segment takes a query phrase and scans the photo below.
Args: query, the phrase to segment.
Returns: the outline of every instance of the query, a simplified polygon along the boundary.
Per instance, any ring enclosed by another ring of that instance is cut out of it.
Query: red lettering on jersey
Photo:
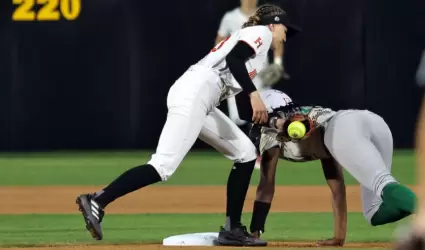
[[[257,72],[255,68],[254,71],[253,69],[250,73],[249,71],[249,76],[252,80],[257,74]]]
[[[263,44],[262,41],[261,37],[258,37],[254,42],[256,45],[257,43],[257,49]]]
[[[224,44],[230,37],[230,35],[228,36],[219,43],[218,46],[214,47],[211,51],[211,52],[215,52],[221,48]]]

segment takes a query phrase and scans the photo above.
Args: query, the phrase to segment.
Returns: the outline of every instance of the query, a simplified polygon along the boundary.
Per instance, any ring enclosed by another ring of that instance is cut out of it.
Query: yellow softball
[[[290,123],[287,129],[288,134],[291,138],[296,139],[300,139],[304,137],[306,133],[306,128],[304,124],[302,122],[298,121],[295,121]]]

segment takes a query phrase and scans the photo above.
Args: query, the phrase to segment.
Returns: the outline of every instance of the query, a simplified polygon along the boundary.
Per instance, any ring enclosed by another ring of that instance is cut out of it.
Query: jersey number
[[[227,36],[226,38],[221,41],[218,45],[219,46],[214,47],[211,51],[211,52],[215,52],[221,48],[224,44],[230,37],[231,36]]]

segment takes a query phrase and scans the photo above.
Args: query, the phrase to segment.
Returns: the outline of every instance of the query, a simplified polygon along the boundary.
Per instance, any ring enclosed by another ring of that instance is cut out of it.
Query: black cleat
[[[222,227],[220,227],[220,230],[218,238],[215,243],[220,246],[249,246],[253,247],[258,246],[267,246],[267,242],[261,239],[255,237],[248,233],[246,228],[245,226],[241,226],[228,231],[227,231]]]
[[[79,211],[81,211],[84,218],[86,224],[86,228],[91,234],[94,239],[98,240],[102,240],[103,236],[101,225],[102,220],[104,215],[104,211],[93,199],[94,195],[90,194],[84,194],[77,197],[76,202],[79,207]]]

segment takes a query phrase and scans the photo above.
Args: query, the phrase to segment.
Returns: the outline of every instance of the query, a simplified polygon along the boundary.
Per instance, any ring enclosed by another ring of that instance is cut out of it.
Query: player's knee
[[[243,163],[255,160],[257,157],[257,152],[256,148],[252,142],[250,141],[248,137],[245,137],[247,138],[243,140],[243,144],[242,145],[239,149],[238,154],[236,158],[235,162]]]
[[[369,225],[373,226],[377,226],[377,222],[376,224],[375,220],[372,219],[374,214],[376,213],[365,212],[364,210],[363,215],[365,219],[368,223]]]
[[[158,173],[161,178],[161,179],[164,183],[166,181],[174,174],[175,170],[176,169],[167,168],[162,165],[158,165],[150,163]]]
[[[164,183],[166,181],[173,175],[177,168],[177,166],[175,166],[170,162],[165,161],[163,160],[157,159],[154,157],[147,163],[153,166],[154,168],[158,173],[161,178],[161,179]]]

